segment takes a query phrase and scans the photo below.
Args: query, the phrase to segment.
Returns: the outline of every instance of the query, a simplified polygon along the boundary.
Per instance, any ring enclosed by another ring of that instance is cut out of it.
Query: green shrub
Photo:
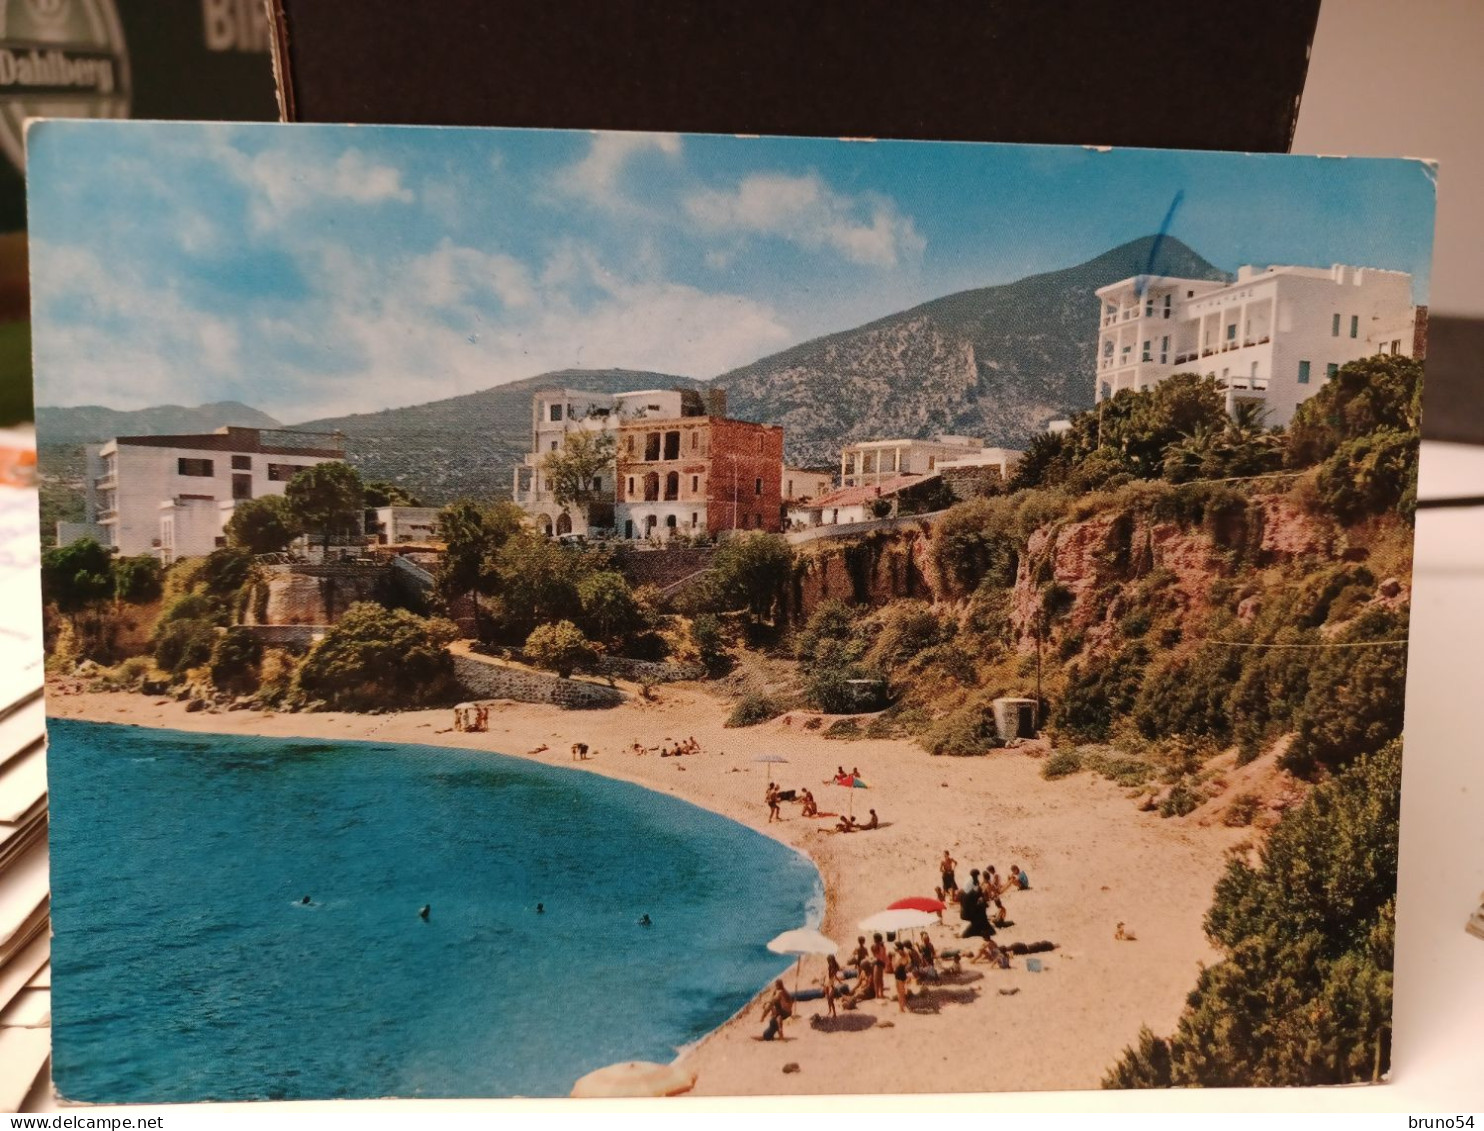
[[[1078,740],[1103,741],[1111,735],[1115,723],[1133,710],[1149,663],[1149,650],[1141,643],[1134,643],[1110,657],[1092,660],[1070,668],[1066,687],[1053,715],[1054,725],[1061,731]]]
[[[1104,1087],[1223,1087],[1340,1085],[1381,1079],[1389,1066],[1401,747],[1392,741],[1314,789],[1304,803],[1281,820],[1262,848],[1258,867],[1233,858],[1217,885],[1204,927],[1225,955],[1223,960],[1202,970],[1172,1036],[1161,1039],[1145,1032],[1103,1079]]]
[[[210,671],[212,683],[221,690],[243,693],[255,690],[263,651],[261,643],[253,633],[240,628],[232,628],[218,635],[210,655]]]
[[[1261,806],[1260,798],[1254,794],[1248,792],[1237,795],[1227,806],[1223,815],[1223,824],[1229,827],[1245,827],[1251,825]]]
[[[325,703],[333,708],[351,710],[424,706],[442,703],[456,694],[452,658],[446,646],[457,637],[457,626],[437,618],[424,619],[405,610],[389,610],[371,602],[354,603],[311,651],[298,670],[297,686],[307,698]]]
[[[162,669],[178,676],[191,669],[209,662],[217,636],[216,627],[211,620],[192,618],[176,618],[161,623],[154,635],[152,642],[156,664]]]
[[[569,677],[577,668],[589,666],[596,658],[597,653],[592,642],[571,621],[562,620],[554,623],[539,625],[528,636],[523,649],[524,655],[534,665],[554,672],[563,678]]]
[[[1082,756],[1074,749],[1063,749],[1051,754],[1042,765],[1041,776],[1048,780],[1054,780],[1080,772],[1083,768]]]
[[[1407,611],[1378,605],[1363,613],[1332,638],[1332,642],[1343,646],[1312,651],[1307,690],[1297,718],[1297,734],[1281,761],[1284,767],[1298,774],[1312,774],[1319,766],[1337,770],[1362,755],[1376,751],[1401,734],[1406,672]]]
[[[851,740],[863,737],[862,728],[858,719],[852,718],[837,719],[824,732],[824,737],[828,739],[838,739]]]
[[[785,712],[785,708],[778,701],[764,694],[755,692],[746,694],[738,701],[729,715],[724,725],[730,728],[750,727],[777,717]]]
[[[113,564],[116,597],[122,601],[135,604],[141,604],[156,600],[162,595],[163,575],[159,560],[151,555],[117,559]]]
[[[992,720],[980,706],[968,705],[957,710],[932,723],[918,741],[932,755],[968,756],[981,755],[1000,745]]]
[[[138,691],[154,669],[154,664],[149,656],[134,656],[124,660],[103,674],[99,681],[101,687],[106,690]]]
[[[710,675],[715,676],[724,673],[730,666],[731,656],[726,646],[719,619],[711,613],[697,614],[690,624],[691,639],[697,650],[700,661]]]
[[[1173,785],[1157,808],[1160,816],[1166,818],[1186,815],[1201,805],[1202,797],[1186,783],[1182,781]]]

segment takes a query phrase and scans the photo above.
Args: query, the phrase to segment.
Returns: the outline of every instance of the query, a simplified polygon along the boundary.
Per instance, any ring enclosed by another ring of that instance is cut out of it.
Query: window
[[[630,476],[627,480],[627,488],[626,497],[633,497],[635,490],[635,482],[634,477]]]
[[[1168,359],[1169,343],[1170,339],[1167,335],[1161,338],[1160,357],[1160,364],[1168,364]]]
[[[1141,356],[1141,362],[1149,362],[1152,360],[1151,341],[1144,341],[1142,345]]]
[[[692,451],[696,451],[699,443],[699,432],[693,429],[690,434],[691,444],[690,446]]]
[[[625,448],[626,454],[630,457],[634,456],[635,446],[634,437],[632,434],[627,436],[625,442]]]
[[[282,464],[269,463],[267,467],[267,477],[270,482],[286,482],[290,480],[300,471],[304,469],[304,465]]]
[[[1330,363],[1326,365],[1326,378],[1333,378],[1337,373],[1339,367],[1337,363]]]
[[[1163,304],[1163,317],[1168,320],[1172,314],[1172,294],[1165,294]]]
[[[549,444],[549,451],[556,451],[558,448],[558,441],[552,440]]]
[[[1335,312],[1332,317],[1332,337],[1340,337],[1341,314]]]
[[[1234,341],[1236,338],[1237,327],[1236,323],[1229,323],[1226,328],[1226,341]]]
[[[231,466],[233,470],[250,471],[252,466],[251,456],[242,455],[233,455],[231,458]]]
[[[660,489],[659,473],[651,472],[644,477],[644,501],[658,501]]]
[[[786,490],[788,497],[792,498],[794,493],[793,490],[793,481],[788,479]]]
[[[1153,317],[1154,313],[1154,301],[1151,295],[1147,300],[1145,306],[1145,313],[1146,317]]]
[[[694,494],[699,492],[699,475],[692,475],[691,480],[691,490]]]
[[[549,418],[551,422],[559,422],[563,420],[563,412],[564,406],[561,404],[554,403],[549,406]]]
[[[697,512],[692,512],[690,519],[690,525],[693,529],[697,527],[698,523],[698,516]]]
[[[205,477],[212,477],[214,473],[214,465],[212,460],[208,459],[182,457],[178,459],[178,474],[182,476]]]
[[[1400,354],[1401,342],[1400,340],[1392,340],[1390,347],[1390,353],[1394,356]]]
[[[1350,321],[1350,330],[1349,335],[1351,339],[1356,339],[1358,335],[1359,320],[1358,315],[1352,315]]]
[[[1310,381],[1310,375],[1311,363],[1307,360],[1301,360],[1298,364],[1297,382],[1300,384],[1308,384]]]
[[[237,500],[248,500],[252,498],[252,478],[251,474],[235,473],[232,477],[232,499]]]
[[[655,432],[645,434],[645,452],[644,459],[651,462],[659,460],[661,447],[661,433]]]
[[[677,527],[677,518],[674,514],[666,516],[666,527],[670,530],[675,530]]]
[[[678,499],[679,491],[679,482],[680,478],[678,472],[672,471],[666,474],[664,497],[667,501],[673,501]]]
[[[680,458],[681,451],[680,432],[677,430],[664,433],[664,459],[669,460],[675,460]]]
[[[601,492],[602,488],[602,480],[600,476],[593,477],[591,488],[593,492]]]
[[[761,496],[763,492],[763,479],[759,477],[755,479],[755,496]]]
[[[1111,358],[1113,354],[1114,346],[1112,339],[1106,339],[1103,344],[1103,356],[1106,358]]]

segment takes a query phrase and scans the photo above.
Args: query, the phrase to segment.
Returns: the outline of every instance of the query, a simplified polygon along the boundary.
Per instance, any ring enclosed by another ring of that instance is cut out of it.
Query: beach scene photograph
[[[1381,1083],[1389,1071],[1399,794],[1435,168],[1421,161],[938,143],[523,130],[43,121],[27,132],[51,825],[54,1081],[64,1100],[107,1104],[340,1099],[894,1094]]]

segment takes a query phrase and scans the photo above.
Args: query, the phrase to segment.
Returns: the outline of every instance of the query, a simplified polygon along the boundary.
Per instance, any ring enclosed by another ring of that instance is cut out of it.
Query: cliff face
[[[1310,516],[1285,494],[1254,497],[1244,509],[1201,526],[1154,518],[1147,513],[1123,511],[1045,527],[1034,532],[1021,559],[1012,598],[1011,621],[1023,648],[1034,646],[1034,617],[1042,605],[1045,586],[1054,583],[1065,589],[1067,610],[1058,625],[1064,633],[1082,633],[1091,648],[1107,640],[1127,605],[1123,589],[1159,570],[1171,576],[1168,590],[1187,617],[1208,612],[1213,581],[1254,573],[1252,568],[1278,565],[1302,557],[1334,558],[1337,534],[1331,522]]]
[[[276,572],[256,585],[244,611],[244,623],[259,625],[326,625],[335,623],[352,604],[361,601],[387,602],[392,596],[389,571],[381,567],[349,567],[338,569],[332,567],[314,573],[297,570]]]
[[[800,556],[788,594],[788,616],[800,625],[824,602],[832,599],[851,604],[877,606],[902,597],[934,601],[940,599],[930,562],[931,524],[926,521],[861,538],[813,544]]]

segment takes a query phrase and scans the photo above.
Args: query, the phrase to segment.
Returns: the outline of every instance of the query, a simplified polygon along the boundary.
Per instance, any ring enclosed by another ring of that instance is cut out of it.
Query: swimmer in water
[[[652,926],[652,921],[649,915],[646,913],[641,916],[639,921],[639,925],[646,926]]]
[[[429,920],[431,908],[430,904],[426,904],[419,910],[419,916],[425,921]]]
[[[535,910],[537,914],[544,914],[544,903],[537,902],[539,903],[536,906]]]
[[[311,897],[306,894],[300,901],[301,905],[307,905],[311,903]]]

